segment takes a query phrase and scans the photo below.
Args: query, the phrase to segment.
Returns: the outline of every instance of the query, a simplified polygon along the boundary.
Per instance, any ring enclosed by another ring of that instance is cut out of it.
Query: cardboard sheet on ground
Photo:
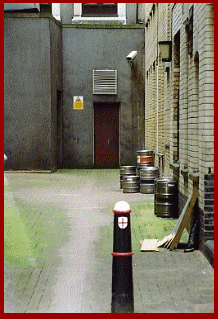
[[[144,239],[141,243],[141,251],[159,251],[158,247],[157,249],[158,239]]]

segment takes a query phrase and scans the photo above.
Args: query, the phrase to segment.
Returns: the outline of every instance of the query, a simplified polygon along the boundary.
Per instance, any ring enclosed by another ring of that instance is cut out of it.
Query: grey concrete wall
[[[127,3],[126,10],[126,16],[127,20],[126,23],[129,24],[136,24],[137,20],[137,3]]]
[[[64,167],[93,167],[93,129],[94,119],[93,102],[120,102],[120,165],[131,165],[136,164],[136,148],[141,149],[144,144],[144,133],[142,124],[138,125],[136,117],[140,123],[144,122],[144,85],[140,85],[139,81],[143,81],[143,63],[144,49],[143,45],[144,39],[144,29],[136,28],[96,28],[74,27],[71,26],[62,28],[63,36],[63,113],[64,120],[63,125],[63,159]],[[92,75],[94,69],[114,69],[118,71],[118,95],[92,95]],[[83,96],[84,100],[84,110],[73,110],[73,96]],[[132,68],[125,57],[133,50],[138,50],[138,55]],[[140,145],[133,146],[133,139],[135,141],[136,127],[138,127],[139,141]],[[136,89],[138,84],[140,89]]]
[[[16,15],[6,15],[4,21],[5,25],[4,30],[4,77],[5,81],[4,98],[4,152],[8,155],[8,159],[5,165],[5,169],[53,169],[55,162],[52,134],[54,130],[54,124],[52,130],[52,116],[55,104],[53,95],[51,93],[51,85],[54,84],[54,79],[59,77],[60,71],[54,72],[56,62],[51,57],[50,30],[50,18],[41,18],[37,15],[29,17],[25,14],[16,18]],[[58,46],[55,37],[51,37],[52,41]]]
[[[61,22],[64,24],[71,24],[72,22],[73,13],[74,7],[73,3],[60,3],[61,18]]]
[[[125,27],[100,26],[93,28],[93,26],[77,26],[67,25],[63,27],[50,16],[35,14],[5,14],[5,71],[4,142],[5,152],[8,157],[5,169],[54,169],[58,166],[69,167],[93,167],[94,159],[93,139],[94,113],[93,102],[120,102],[120,165],[136,165],[136,150],[144,148],[144,81],[143,77],[144,39],[144,29],[139,27]],[[92,79],[93,69],[116,69],[118,73],[118,95],[92,95]],[[73,110],[73,96],[84,96],[84,110]],[[138,55],[132,66],[126,61],[126,55],[134,50],[138,50]],[[58,97],[62,96],[63,108],[61,102],[58,115],[57,113]],[[58,140],[57,135],[58,127],[60,135]]]

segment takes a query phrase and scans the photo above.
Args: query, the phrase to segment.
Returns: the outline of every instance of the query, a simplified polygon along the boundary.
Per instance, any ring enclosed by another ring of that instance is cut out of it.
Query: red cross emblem
[[[119,228],[124,229],[127,227],[128,223],[128,218],[126,217],[118,217],[118,224]]]

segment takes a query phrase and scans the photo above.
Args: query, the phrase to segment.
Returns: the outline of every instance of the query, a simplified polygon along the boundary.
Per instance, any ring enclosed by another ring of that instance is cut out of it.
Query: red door
[[[95,103],[94,106],[94,159],[95,167],[102,168],[114,168],[119,167],[119,103]]]

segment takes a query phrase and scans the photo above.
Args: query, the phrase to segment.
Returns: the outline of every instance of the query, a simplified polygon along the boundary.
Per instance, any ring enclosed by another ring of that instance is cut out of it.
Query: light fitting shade
[[[159,48],[161,53],[162,61],[166,62],[170,62],[172,58],[172,42],[170,41],[159,41]]]

